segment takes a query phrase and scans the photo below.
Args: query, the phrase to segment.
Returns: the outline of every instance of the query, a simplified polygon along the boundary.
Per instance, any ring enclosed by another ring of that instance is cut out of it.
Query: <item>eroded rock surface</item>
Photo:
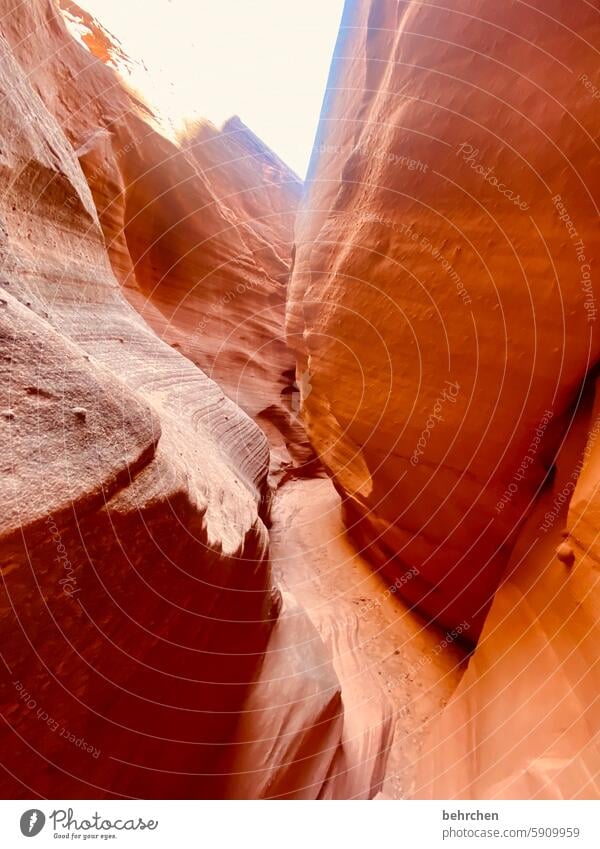
[[[598,350],[595,297],[591,285],[591,265],[598,252],[598,188],[591,176],[598,163],[596,102],[584,81],[596,76],[597,14],[589,4],[553,4],[544,12],[518,3],[481,0],[468,8],[446,8],[448,4],[367,0],[346,5],[309,177],[309,189],[298,219],[296,257],[288,314],[289,337],[310,377],[311,391],[304,404],[309,437],[345,495],[346,522],[352,534],[394,576],[416,566],[420,576],[406,585],[404,596],[449,628],[468,618],[477,634],[513,545],[516,528],[552,462],[563,417]],[[502,503],[507,487],[517,482],[516,490]],[[529,453],[537,428],[544,435]],[[526,473],[515,481],[526,457]]]
[[[590,175],[598,167],[594,11],[589,4],[534,6],[478,0],[475,7],[367,0],[346,7],[296,238],[286,334],[297,361],[284,344],[283,326],[299,180],[237,117],[218,130],[208,123],[191,125],[179,142],[114,71],[129,60],[101,25],[70,0],[59,2],[79,45],[51,0],[0,0],[0,162],[5,188],[0,199],[0,415],[2,483],[0,631],[2,794],[77,797],[396,798],[597,797],[597,527],[598,405],[590,373],[598,354],[592,273],[598,252],[597,197]],[[465,641],[475,644],[486,621],[464,677]],[[301,399],[307,431],[320,459],[312,453],[299,416]],[[279,484],[271,513],[269,480]]]
[[[285,443],[294,441],[287,392],[293,380],[294,358],[286,348],[283,330],[287,279],[291,259],[294,217],[301,188],[300,179],[237,118],[231,119],[220,132],[207,123],[189,128],[184,138],[177,143],[169,126],[125,86],[114,67],[127,71],[127,60],[119,46],[97,21],[70,0],[60,3],[69,23],[87,49],[68,36],[55,11],[46,12],[46,3],[32,3],[24,14],[21,4],[7,0],[3,29],[32,84],[73,145],[92,192],[114,270],[128,298],[154,331],[220,383],[227,395],[267,429],[280,463],[288,460]]]
[[[251,799],[318,799],[341,742],[344,712],[342,704],[340,684],[320,636],[307,614],[290,593],[284,593],[282,610],[272,633],[258,678],[245,703],[238,729],[226,756],[226,771],[230,777],[225,789],[228,798]]]
[[[1,5],[0,125],[2,129],[2,264],[1,293],[3,490],[1,615],[3,796],[36,795],[68,798],[106,796],[209,796],[222,794],[217,764],[261,659],[277,609],[267,558],[268,535],[262,519],[269,454],[265,436],[210,378],[151,331],[123,297],[124,270],[132,268],[132,253],[121,223],[130,212],[122,199],[132,189],[115,159],[115,134],[130,120],[145,126],[113,75],[111,89],[104,73],[112,74],[71,39],[51,2],[7,3]],[[101,186],[114,205],[109,213],[101,204]],[[106,249],[114,228],[115,249]]]
[[[585,3],[536,6],[480,0],[470,5],[367,0],[346,5],[309,177],[309,190],[298,217],[296,257],[288,311],[289,338],[312,387],[303,404],[308,434],[342,494],[347,528],[372,563],[400,578],[418,570],[399,590],[432,620],[453,629],[466,620],[473,641],[486,623],[467,673],[440,721],[434,721],[411,795],[441,798],[534,797],[597,797],[596,695],[598,687],[596,484],[595,446],[580,470],[577,457],[597,431],[580,390],[598,358],[597,303],[592,278],[599,254],[598,205],[598,137],[597,10]],[[397,795],[389,783],[382,795]]]
[[[278,584],[295,597],[316,628],[332,662],[341,688],[343,704],[343,730],[324,785],[319,792],[319,799],[369,799],[382,790],[395,798],[408,797],[416,788],[419,759],[426,736],[462,676],[465,653],[457,640],[445,640],[445,633],[429,627],[400,599],[400,582],[394,583],[375,571],[348,539],[341,520],[341,500],[328,479],[290,481],[280,488],[274,503],[271,533],[273,571]],[[321,753],[321,763],[333,754],[322,742],[326,729],[321,727],[316,750]],[[297,709],[302,714],[311,704],[300,701]],[[273,758],[270,769],[278,771],[279,763]]]
[[[129,61],[109,34],[73,2],[61,6],[86,49],[76,42],[50,0],[19,4],[6,0],[1,5],[2,166],[7,188],[2,199],[2,292],[0,317],[4,516],[0,533],[3,585],[1,604],[3,795],[20,797],[24,792],[52,797],[318,797],[341,740],[343,717],[339,683],[321,639],[305,612],[286,595],[284,609],[271,577],[268,548],[269,473],[314,460],[298,417],[293,360],[283,341],[286,280],[291,256],[292,223],[300,188],[299,179],[236,118],[219,131],[209,125],[194,126],[179,145],[113,69]],[[281,640],[287,642],[280,700],[272,700],[271,671],[282,667]],[[311,687],[315,690],[315,709],[295,709]],[[261,766],[263,784],[250,774]]]
[[[506,576],[498,590],[475,653],[453,698],[429,737],[416,788],[417,797],[445,798],[587,799],[599,797],[598,766],[600,759],[597,731],[600,718],[598,704],[598,559],[597,536],[600,406],[592,382],[576,414],[558,458],[555,480],[538,501],[516,543]]]

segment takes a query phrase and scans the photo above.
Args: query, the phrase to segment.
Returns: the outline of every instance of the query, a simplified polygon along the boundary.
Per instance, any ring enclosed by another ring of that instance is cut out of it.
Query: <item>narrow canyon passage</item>
[[[225,792],[232,797],[349,799],[410,798],[418,794],[418,766],[424,742],[464,673],[467,652],[459,639],[461,628],[452,636],[425,622],[400,599],[396,586],[382,579],[349,541],[341,518],[340,499],[329,477],[290,478],[274,491],[271,509],[270,550],[273,580],[283,600],[256,683],[251,687],[232,746],[235,755],[224,764],[232,778]]]
[[[445,633],[429,626],[402,601],[393,584],[382,580],[348,540],[340,515],[340,499],[329,478],[290,480],[276,491],[272,510],[271,549],[274,577],[282,590],[291,592],[307,613],[323,641],[341,685],[343,704],[343,730],[340,750],[336,754],[322,797],[339,798],[369,797],[381,791],[389,798],[407,798],[415,794],[417,764],[424,736],[457,685],[465,665],[465,651],[457,641],[444,644]]]
[[[474,14],[419,0],[346,0],[306,181],[235,115],[219,127],[195,118],[179,133],[131,87],[130,60],[100,22],[71,0],[0,0],[0,271],[0,486],[5,505],[0,522],[0,787],[7,797],[147,799],[585,798],[600,795],[599,690],[600,348],[591,275],[600,258],[598,110],[598,18],[588,0],[552,4],[554,18],[516,0],[472,0]]]

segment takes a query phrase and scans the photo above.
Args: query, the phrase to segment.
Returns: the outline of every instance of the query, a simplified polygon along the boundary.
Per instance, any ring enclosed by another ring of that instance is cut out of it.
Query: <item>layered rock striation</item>
[[[583,388],[598,361],[597,303],[593,277],[599,254],[598,208],[597,11],[585,3],[526,6],[518,2],[461,4],[369,1],[346,4],[309,175],[307,194],[298,215],[296,257],[288,304],[288,335],[312,388],[303,405],[308,435],[341,492],[347,529],[376,567],[401,581],[401,594],[433,621],[477,645],[467,673],[429,740],[413,795],[456,798],[597,796],[599,753],[595,739],[597,674],[597,543],[594,535],[597,429]]]
[[[373,1],[346,4],[303,204],[298,216],[296,258],[288,306],[288,336],[310,378],[311,392],[303,405],[309,437],[344,495],[348,529],[379,566],[398,576],[414,565],[420,576],[405,584],[404,595],[434,619],[452,628],[466,619],[476,637],[512,549],[516,532],[537,492],[547,479],[568,411],[598,353],[591,268],[598,251],[597,187],[591,176],[598,162],[596,102],[584,82],[595,74],[595,11],[581,2],[568,10],[556,2],[551,13],[513,3],[478,2],[475,7],[450,9],[439,3]]]
[[[177,306],[196,290],[198,305],[243,281],[255,301],[239,302],[236,315],[222,316],[223,327],[254,321],[266,346],[275,325],[256,316],[280,290],[285,261],[225,204],[191,158],[160,134],[152,115],[122,84],[116,74],[73,40],[54,4],[45,0],[24,4],[7,0],[1,5],[1,166],[4,179],[0,216],[2,229],[1,288],[3,492],[1,613],[3,794],[17,798],[30,793],[49,797],[222,796],[222,757],[267,644],[281,602],[269,575],[267,518],[269,451],[265,435],[228,396],[254,350],[228,347],[231,380],[220,387],[170,343],[180,336]],[[267,378],[259,361],[244,405],[256,415]],[[278,403],[279,389],[269,394],[269,403]]]
[[[292,223],[300,189],[299,179],[235,117],[220,131],[207,124],[190,126],[179,143],[114,70],[128,61],[112,37],[74,2],[61,3],[66,20],[85,48],[73,38],[51,0],[21,4],[1,3],[0,127],[3,176],[0,334],[4,518],[0,532],[3,583],[0,597],[2,794],[9,797],[247,797],[318,798],[342,745],[343,711],[340,685],[329,654],[310,618],[288,590],[283,597],[272,579],[269,548],[270,470],[275,481],[289,468],[295,476],[316,464],[299,421],[293,357],[283,342],[286,280],[292,253]]]
[[[74,33],[87,46],[84,50],[65,30],[58,14],[37,3],[24,12],[19,3],[8,3],[3,28],[17,59],[24,64],[31,82],[75,150],[93,195],[114,272],[128,299],[155,332],[218,381],[228,395],[255,419],[262,419],[283,456],[293,422],[286,394],[293,379],[294,362],[285,345],[283,327],[287,276],[291,259],[293,222],[301,186],[299,178],[238,119],[231,119],[220,132],[207,123],[189,126],[182,140],[175,140],[170,126],[145,104],[125,82],[128,62],[118,44],[95,19],[70,0],[59,4]]]
[[[179,140],[124,81],[128,57],[101,25],[71,0],[0,0],[0,167],[5,180],[0,202],[0,429],[4,509],[0,528],[0,698],[3,795],[52,797],[413,798],[583,798],[597,795],[597,445],[599,429],[597,307],[592,279],[598,255],[597,24],[590,4],[461,4],[347,0],[305,194],[297,176],[236,117],[219,129],[206,122],[189,124]]]
[[[597,549],[599,408],[597,396],[597,378],[590,380],[557,458],[555,480],[539,497],[515,545],[504,580],[498,589],[470,665],[440,721],[434,725],[421,762],[415,792],[418,797],[447,798],[582,799],[599,798],[598,767],[600,756],[596,730],[600,719],[598,704],[598,553]]]

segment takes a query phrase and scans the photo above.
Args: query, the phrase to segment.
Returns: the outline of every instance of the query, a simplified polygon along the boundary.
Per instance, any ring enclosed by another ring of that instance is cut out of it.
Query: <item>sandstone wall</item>
[[[485,626],[455,697],[431,728],[413,795],[418,798],[597,798],[598,612],[596,514],[598,412],[593,389],[598,352],[596,273],[599,251],[597,10],[587,3],[428,3],[367,0],[346,5],[310,170],[308,191],[298,216],[296,256],[288,310],[288,335],[311,385],[302,406],[309,435],[344,499],[347,529],[379,570],[399,580],[399,591],[429,619],[474,641]]]
[[[267,565],[268,535],[263,522],[269,454],[265,436],[207,375],[154,334],[122,296],[128,285],[140,286],[123,221],[132,211],[123,198],[132,190],[123,162],[143,154],[143,138],[119,159],[119,148],[135,129],[160,139],[118,84],[117,77],[72,40],[53,4],[44,0],[24,6],[7,0],[1,4],[0,106],[2,190],[1,301],[3,512],[0,542],[3,581],[0,602],[2,669],[2,793],[11,798],[36,793],[52,798],[112,796],[208,796],[221,794],[219,762],[261,659],[279,605]],[[240,250],[251,274],[260,272],[240,240]],[[224,216],[216,201],[207,216]],[[164,317],[163,303],[151,307]]]
[[[474,4],[366,1],[346,4],[309,176],[309,188],[298,218],[296,258],[288,311],[288,334],[312,386],[303,406],[311,441],[346,497],[347,526],[357,541],[370,549],[373,561],[397,577],[416,565],[420,578],[405,583],[405,596],[431,617],[452,628],[467,617],[476,636],[513,545],[515,532],[550,468],[566,414],[588,369],[598,357],[597,304],[589,282],[598,251],[597,102],[584,82],[597,76],[595,12],[589,5],[552,3],[543,11],[517,3],[482,0]]]

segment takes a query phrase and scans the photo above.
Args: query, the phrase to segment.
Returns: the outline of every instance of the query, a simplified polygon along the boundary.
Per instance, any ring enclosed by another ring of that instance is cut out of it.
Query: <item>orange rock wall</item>
[[[222,128],[192,124],[177,144],[110,66],[128,61],[101,26],[70,0],[60,0],[63,12],[86,31],[78,45],[51,0],[0,0],[0,162],[5,188],[0,199],[0,424],[2,472],[0,631],[1,794],[10,797],[320,797],[390,795],[447,798],[596,796],[598,609],[596,570],[598,404],[594,369],[598,352],[593,274],[597,261],[597,34],[591,5],[502,3],[347,2],[293,249],[292,224],[301,189],[297,177],[235,117]],[[325,481],[297,481],[279,497],[273,525],[273,566],[285,593],[274,588],[269,561],[268,472],[282,480],[315,466],[297,417],[293,359],[282,340],[286,293],[289,338],[309,437],[336,484],[355,551],[338,528],[338,504]],[[438,653],[440,638],[391,597],[396,591],[437,624],[478,641],[463,679],[439,719],[438,709],[460,676],[461,648]],[[360,554],[392,585],[380,584]],[[285,282],[295,253],[290,293]]]
[[[588,3],[434,3],[367,1],[346,4],[310,171],[307,195],[298,216],[296,258],[288,308],[288,334],[311,386],[302,406],[309,435],[344,498],[347,528],[378,568],[400,579],[399,591],[429,617],[449,629],[467,623],[467,637],[480,640],[452,700],[432,726],[411,794],[417,798],[598,798],[598,713],[597,464],[598,408],[594,387],[599,342],[595,274],[600,252],[598,222],[598,35],[596,10]],[[415,566],[419,579],[405,580]]]
[[[219,133],[214,127],[191,128],[179,145],[172,140],[158,117],[126,86],[110,64],[124,65],[125,61],[98,22],[70,0],[60,3],[69,21],[84,29],[87,52],[70,36],[50,3],[32,3],[24,14],[21,3],[7,0],[3,31],[47,108],[60,124],[78,156],[95,201],[115,273],[123,285],[126,296],[155,331],[213,377],[255,419],[277,400],[289,382],[294,360],[286,350],[282,330],[285,307],[285,289],[292,249],[292,226],[301,186],[299,178],[236,118]]]
[[[420,766],[415,796],[438,798],[591,799],[600,796],[598,780],[599,747],[597,733],[600,716],[597,697],[600,629],[598,611],[598,548],[597,537],[600,407],[592,380],[561,449],[554,482],[539,499],[519,537],[503,581],[496,594],[483,631],[467,671],[440,720],[433,727]]]
[[[124,299],[123,274],[132,271],[132,256],[120,226],[132,209],[122,200],[130,190],[114,134],[146,127],[114,75],[73,41],[52,3],[42,0],[24,5],[7,1],[0,4],[1,167],[5,185],[0,202],[2,234],[0,309],[3,515],[0,536],[3,581],[0,596],[2,759],[1,793],[6,797],[190,797],[222,795],[221,759],[265,647],[280,603],[271,583],[264,515],[269,454],[266,439],[254,422],[190,361],[158,338]],[[211,216],[222,215],[215,201]],[[116,242],[106,251],[112,231]]]
[[[539,9],[514,2],[432,3],[368,1],[346,4],[310,171],[307,195],[298,217],[296,258],[288,308],[288,336],[311,383],[303,408],[310,439],[345,496],[347,528],[377,564],[399,578],[415,565],[420,575],[403,586],[404,596],[442,624],[453,628],[466,619],[476,637],[510,554],[519,525],[550,467],[567,412],[588,369],[598,357],[597,305],[590,281],[598,251],[597,104],[584,80],[597,80],[595,12],[588,4],[552,2]]]

